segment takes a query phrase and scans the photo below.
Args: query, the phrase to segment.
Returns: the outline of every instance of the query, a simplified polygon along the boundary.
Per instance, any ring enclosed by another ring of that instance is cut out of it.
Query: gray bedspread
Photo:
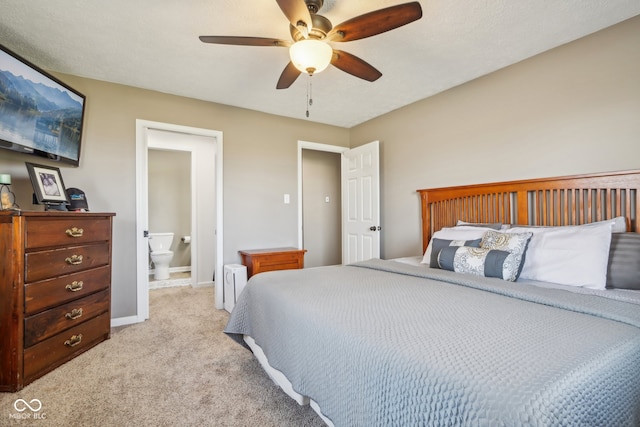
[[[252,277],[237,302],[224,332],[241,343],[243,334],[249,335],[263,348],[271,366],[285,374],[297,392],[316,401],[326,417],[339,426],[640,426],[640,306],[629,302],[492,279],[479,278],[376,259],[359,264],[264,273]]]

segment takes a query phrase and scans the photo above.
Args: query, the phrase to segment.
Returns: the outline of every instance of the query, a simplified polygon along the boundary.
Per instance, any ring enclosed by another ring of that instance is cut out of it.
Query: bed
[[[300,404],[310,404],[329,426],[640,426],[640,199],[640,171],[619,172],[420,190],[423,247],[421,256],[392,260],[370,260],[354,264],[263,273],[252,277],[239,297],[224,333],[251,349],[272,379]]]

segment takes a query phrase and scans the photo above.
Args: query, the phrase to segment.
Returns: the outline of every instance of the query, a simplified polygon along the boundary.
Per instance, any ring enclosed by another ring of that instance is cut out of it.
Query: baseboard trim
[[[193,286],[195,288],[207,287],[211,287],[215,286],[215,282],[213,281],[206,281],[204,282],[200,282]]]
[[[180,266],[178,267],[170,267],[169,270],[170,273],[174,273],[191,272],[191,266]],[[153,275],[155,273],[155,269],[150,267],[149,271],[149,275]]]
[[[144,319],[139,319],[139,317],[137,316],[126,316],[128,317],[112,318],[111,321],[111,328],[116,327],[129,325],[137,323],[140,323],[144,321]]]

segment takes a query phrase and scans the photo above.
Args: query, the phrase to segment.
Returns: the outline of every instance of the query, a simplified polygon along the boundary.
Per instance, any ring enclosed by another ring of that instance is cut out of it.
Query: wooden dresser
[[[112,213],[100,213],[0,211],[0,336],[0,391],[15,391],[110,337],[111,265]]]
[[[300,269],[304,267],[304,255],[307,250],[288,247],[283,248],[272,248],[266,249],[244,250],[239,251],[242,258],[243,265],[247,266],[247,274],[248,278],[261,272],[278,270],[295,269]]]

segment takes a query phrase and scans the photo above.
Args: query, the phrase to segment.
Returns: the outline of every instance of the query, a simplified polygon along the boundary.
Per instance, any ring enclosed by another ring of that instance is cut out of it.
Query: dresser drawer
[[[45,247],[79,245],[93,242],[104,241],[108,241],[111,237],[111,223],[110,218],[99,219],[93,218],[76,218],[47,219],[49,218],[32,218],[27,221],[26,225],[25,250]]]
[[[84,351],[104,340],[109,338],[110,330],[110,320],[109,315],[105,313],[51,337],[35,345],[24,350],[24,380],[29,382],[50,371]]]
[[[77,325],[109,310],[110,293],[108,289],[45,311],[35,315],[25,318],[25,335],[24,348],[29,347],[64,330]]]
[[[109,286],[111,279],[111,270],[109,265],[69,275],[27,284],[25,286],[25,314],[30,315],[51,307],[78,299],[105,288]]]
[[[59,276],[110,264],[110,247],[108,243],[91,245],[70,247],[61,249],[47,250],[28,253],[25,256],[25,282],[31,282]]]

